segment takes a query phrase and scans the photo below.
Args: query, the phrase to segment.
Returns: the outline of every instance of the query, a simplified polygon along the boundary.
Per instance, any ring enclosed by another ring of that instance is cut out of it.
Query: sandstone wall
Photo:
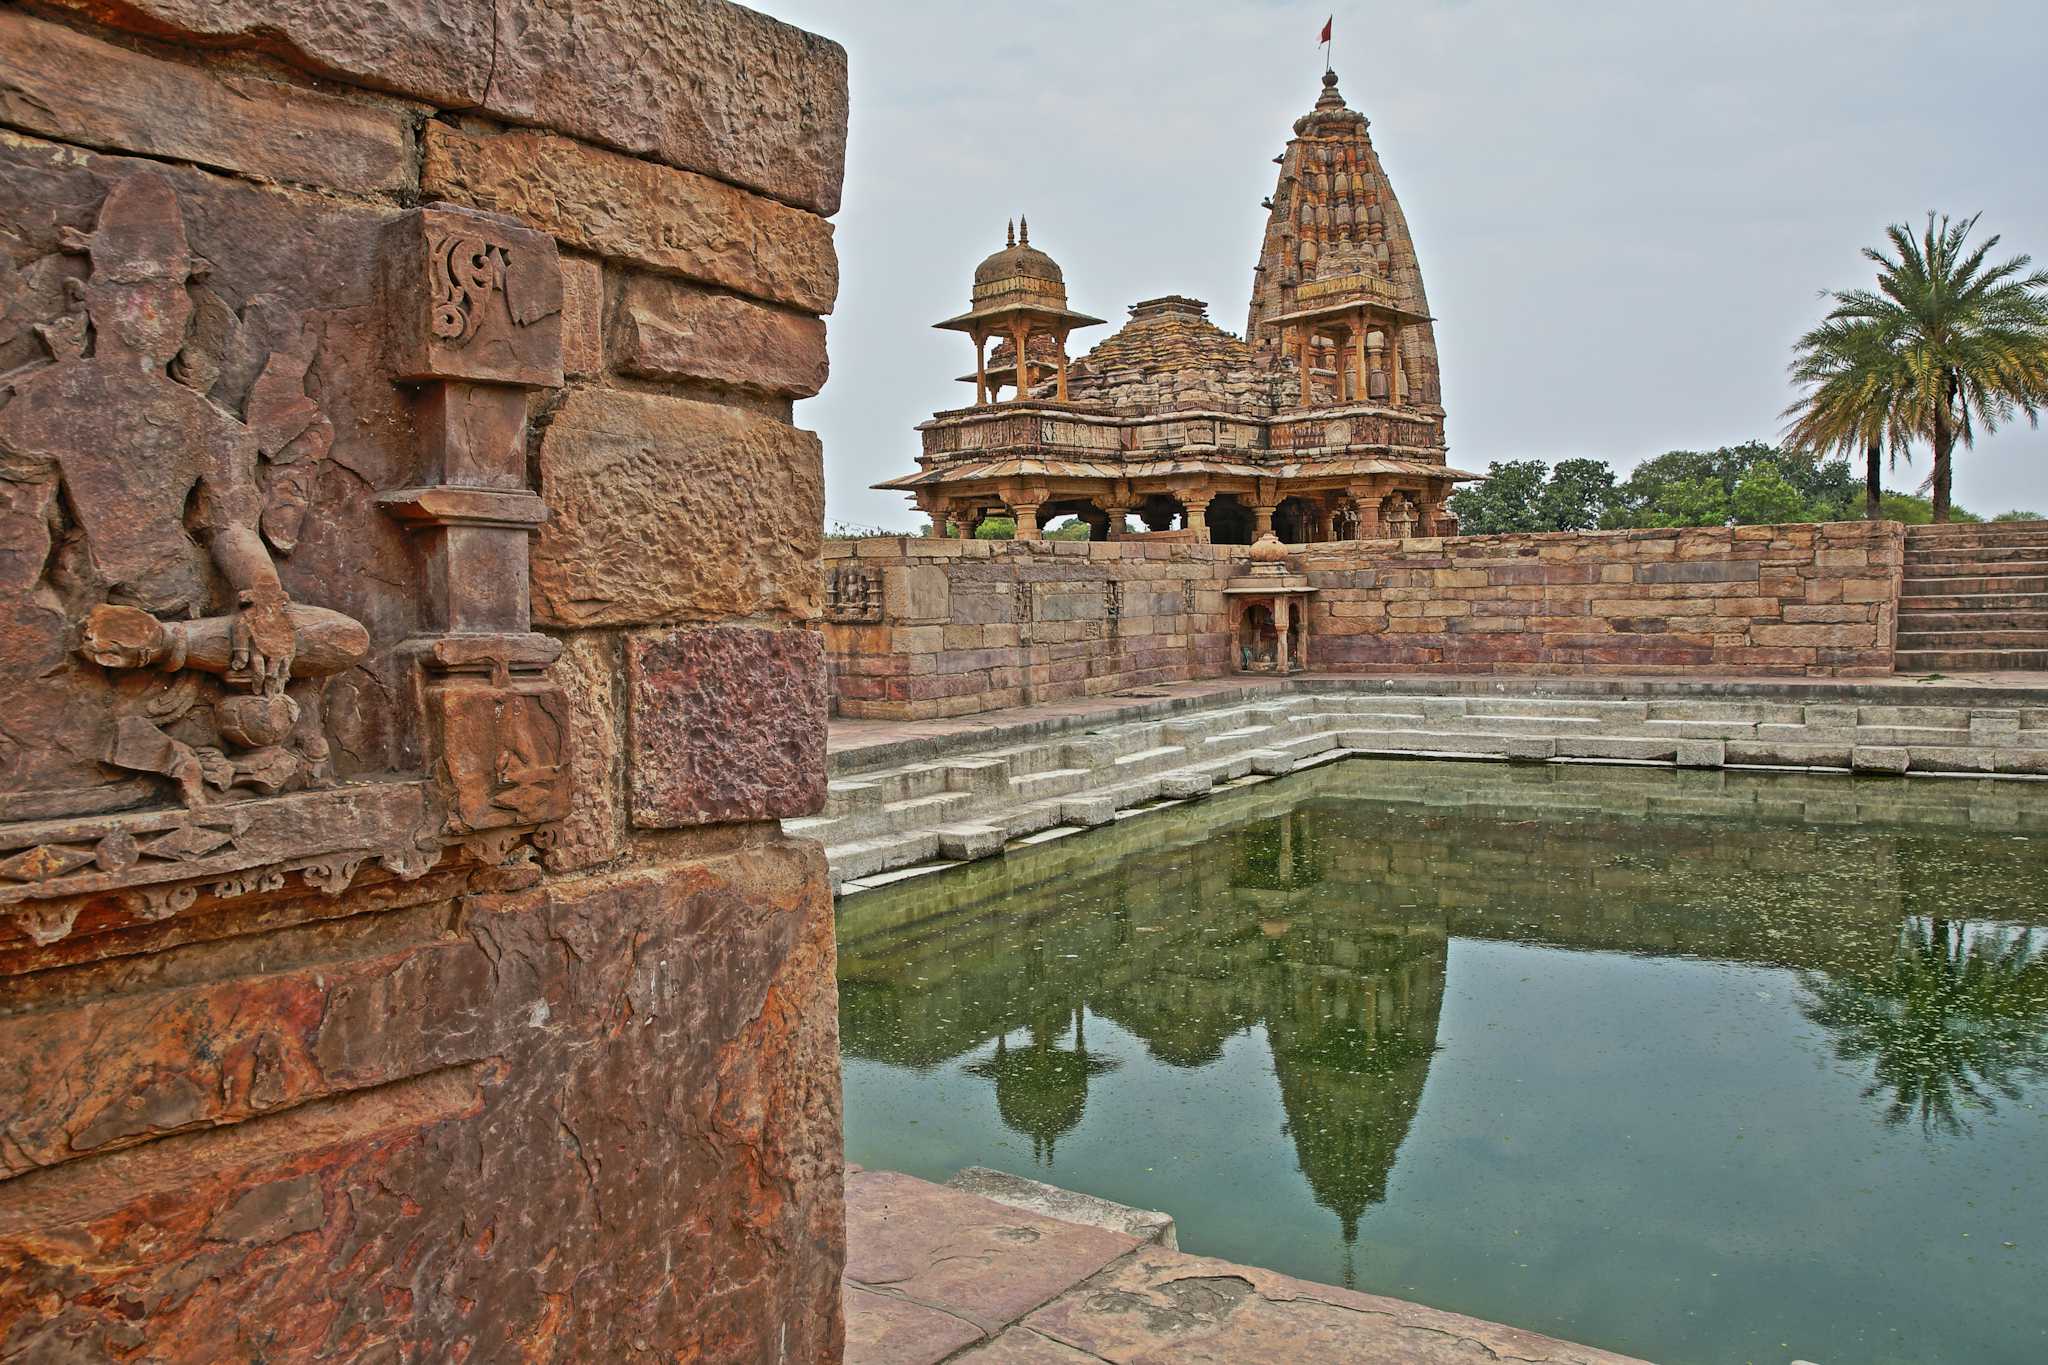
[[[1904,531],[1897,524],[1834,524],[1346,542],[1296,547],[1292,561],[1316,590],[1308,609],[1311,668],[1323,672],[1865,676],[1891,672]],[[1100,543],[948,541],[890,538],[825,546],[826,640],[838,713],[851,718],[927,719],[1226,675],[1233,666],[1223,588],[1248,567],[1245,548],[1135,540]]]
[[[1865,676],[1891,673],[1904,531],[1895,523],[1854,523],[1473,537],[1303,547],[1298,561],[1318,590],[1311,611],[1315,668],[1337,671],[1666,674],[1689,672],[1766,675]]]
[[[776,823],[822,805],[825,672],[816,629],[822,452],[790,407],[823,384],[847,106],[840,48],[724,0],[476,0],[360,5],[324,0],[56,0],[0,18],[0,700],[0,1361],[837,1360],[843,1223],[833,930],[822,853]],[[80,634],[103,606],[135,631],[182,630],[176,649],[80,656]],[[289,739],[254,734],[286,707],[229,652],[242,641],[293,657]],[[192,319],[150,366],[106,378],[118,336],[149,338],[189,305]],[[131,585],[190,562],[201,588],[189,623]],[[261,618],[269,572],[290,610]]]
[[[885,538],[825,545],[826,635],[837,712],[848,717],[908,719],[960,715],[1009,706],[1066,699],[1220,674],[1227,666],[1222,583],[1245,550],[1188,543],[979,541]]]

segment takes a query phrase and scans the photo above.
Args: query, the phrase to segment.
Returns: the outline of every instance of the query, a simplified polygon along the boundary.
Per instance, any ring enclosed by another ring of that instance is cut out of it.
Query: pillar
[[[977,331],[973,335],[976,351],[976,367],[977,405],[985,405],[989,400],[986,366],[986,352],[987,334]]]
[[[1360,540],[1376,539],[1381,537],[1379,497],[1371,488],[1353,488],[1347,491],[1353,502],[1358,520],[1356,538]]]
[[[1390,360],[1389,399],[1391,404],[1399,405],[1401,399],[1400,385],[1404,374],[1402,358],[1401,333],[1399,328],[1390,328],[1388,334]]]
[[[1186,529],[1200,533],[1202,541],[1208,541],[1209,535],[1206,519],[1206,510],[1210,500],[1205,497],[1186,496],[1181,499],[1185,509]]]
[[[1056,400],[1064,405],[1068,400],[1068,374],[1067,333],[1057,333],[1058,347],[1057,376]]]
[[[1313,346],[1312,335],[1307,327],[1303,326],[1298,330],[1300,353],[1300,402],[1303,407],[1312,405],[1311,357]]]
[[[1015,539],[1035,541],[1043,538],[1036,518],[1041,504],[1037,502],[1014,502],[1009,505],[1016,522]]]
[[[1276,632],[1275,670],[1283,673],[1288,670],[1290,643],[1290,598],[1283,594],[1276,594],[1272,599],[1272,609]]]
[[[1356,371],[1356,399],[1362,403],[1369,400],[1369,362],[1366,339],[1370,328],[1370,313],[1361,313],[1353,339],[1353,346]]]
[[[1028,375],[1027,345],[1029,333],[1028,325],[1019,323],[1013,332],[1013,340],[1016,351],[1016,384],[1013,401],[1018,401],[1026,398],[1029,384]]]
[[[1277,504],[1271,503],[1257,503],[1253,505],[1254,523],[1251,537],[1255,541],[1264,535],[1273,531],[1273,519]]]
[[[1306,669],[1308,665],[1310,640],[1307,598],[1303,597],[1295,632],[1297,650],[1300,668]]]

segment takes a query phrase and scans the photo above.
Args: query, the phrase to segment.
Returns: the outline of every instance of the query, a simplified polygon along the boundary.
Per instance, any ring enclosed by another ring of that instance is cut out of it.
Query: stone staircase
[[[1427,695],[1387,691],[1303,692],[988,744],[963,735],[961,749],[921,761],[864,769],[836,762],[825,809],[814,818],[785,821],[785,830],[824,842],[835,888],[901,869],[990,857],[1014,843],[1110,823],[1135,812],[1351,755],[1466,757],[1529,762],[1614,762],[1695,768],[1738,766],[1897,773],[1910,771],[2048,776],[2048,706],[2028,705],[2026,692],[2010,707],[1928,704],[1883,705],[1768,698],[1691,699],[1675,697],[1564,698],[1503,695]]]
[[[1896,671],[1906,673],[2048,670],[2048,522],[1917,526],[1908,528],[1898,626]]]

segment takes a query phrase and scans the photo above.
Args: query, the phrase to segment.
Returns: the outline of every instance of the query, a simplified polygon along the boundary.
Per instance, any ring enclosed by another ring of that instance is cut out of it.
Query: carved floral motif
[[[506,248],[478,237],[439,233],[428,240],[432,269],[432,331],[436,336],[458,345],[467,343],[482,324],[484,306],[504,285],[508,265]]]

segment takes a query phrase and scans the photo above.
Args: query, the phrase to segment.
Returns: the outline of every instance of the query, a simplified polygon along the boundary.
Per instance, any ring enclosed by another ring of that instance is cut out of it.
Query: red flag
[[[1327,19],[1322,29],[1318,45],[1326,45],[1332,43],[1333,15]]]

